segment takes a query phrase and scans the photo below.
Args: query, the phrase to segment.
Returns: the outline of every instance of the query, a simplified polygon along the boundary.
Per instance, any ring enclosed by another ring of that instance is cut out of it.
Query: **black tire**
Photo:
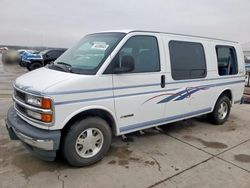
[[[33,63],[26,68],[30,71],[43,67],[42,66],[42,64],[38,62],[35,62]]]
[[[229,116],[231,108],[231,104],[230,99],[226,96],[221,96],[217,101],[214,108],[213,112],[208,115],[209,120],[214,124],[216,125],[220,125],[226,122]],[[225,105],[227,106],[227,110],[225,114],[226,115],[221,115],[221,113],[219,111],[221,107],[221,105]]]
[[[95,163],[103,158],[108,151],[110,147],[112,138],[112,133],[110,127],[107,123],[106,121],[101,118],[97,117],[88,117],[88,118],[78,121],[71,126],[64,136],[62,146],[62,152],[64,156],[64,157],[70,165],[77,167],[87,166],[92,164]],[[97,129],[102,132],[103,138],[103,143],[98,152],[94,156],[87,158],[81,157],[78,153],[76,147],[76,142],[79,136],[85,131],[90,128],[93,128]]]
[[[25,67],[24,63],[21,61],[20,60],[19,64],[21,67]]]

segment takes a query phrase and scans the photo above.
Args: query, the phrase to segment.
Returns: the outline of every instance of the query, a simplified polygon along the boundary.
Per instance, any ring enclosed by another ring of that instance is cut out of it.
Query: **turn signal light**
[[[46,123],[48,123],[52,122],[53,117],[52,114],[41,114],[41,120]]]
[[[46,98],[42,98],[42,102],[41,107],[44,109],[51,109],[52,105],[51,99]]]

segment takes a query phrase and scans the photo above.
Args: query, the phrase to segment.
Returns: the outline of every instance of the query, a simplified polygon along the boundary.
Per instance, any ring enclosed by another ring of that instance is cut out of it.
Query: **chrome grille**
[[[31,105],[27,103],[25,99],[26,95],[26,93],[16,89],[14,91],[13,99],[15,103],[15,108],[18,113],[18,115],[20,115],[25,118],[32,121],[40,124],[49,125],[53,123],[53,122],[46,123],[41,121],[41,120],[36,119],[28,114],[27,112],[28,110],[31,111],[38,113],[50,114],[54,114],[53,113],[52,109],[44,109],[37,107]]]
[[[26,109],[17,103],[15,103],[17,110],[21,113],[26,115]]]
[[[15,90],[15,96],[22,100],[23,101],[25,101],[25,93],[22,92],[16,89]]]

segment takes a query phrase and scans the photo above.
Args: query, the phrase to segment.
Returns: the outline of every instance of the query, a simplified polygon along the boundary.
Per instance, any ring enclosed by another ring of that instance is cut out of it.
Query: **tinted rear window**
[[[174,80],[191,79],[202,78],[206,77],[206,64],[204,50],[202,44],[198,43],[191,42],[177,41],[170,41],[169,44],[171,67],[172,76]]]

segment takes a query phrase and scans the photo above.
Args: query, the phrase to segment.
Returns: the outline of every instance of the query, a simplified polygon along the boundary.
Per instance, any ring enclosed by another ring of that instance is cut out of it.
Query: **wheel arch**
[[[224,95],[228,97],[231,102],[231,107],[233,104],[233,93],[231,88],[226,88],[222,90],[218,96],[215,102],[214,102],[212,111],[213,111],[216,104],[219,98]]]
[[[64,120],[62,132],[66,132],[69,127],[74,123],[80,119],[91,116],[96,116],[104,119],[109,125],[114,135],[117,135],[118,133],[117,122],[115,116],[111,110],[107,108],[99,106],[93,106],[85,108],[72,113],[65,121]]]
[[[30,65],[34,63],[38,63],[42,65],[43,65],[43,61],[37,60],[32,60],[30,63]]]
[[[40,66],[44,66],[42,61],[36,60],[32,60],[31,62],[26,65],[26,67],[29,71],[31,65],[35,63],[38,63],[42,65]]]

